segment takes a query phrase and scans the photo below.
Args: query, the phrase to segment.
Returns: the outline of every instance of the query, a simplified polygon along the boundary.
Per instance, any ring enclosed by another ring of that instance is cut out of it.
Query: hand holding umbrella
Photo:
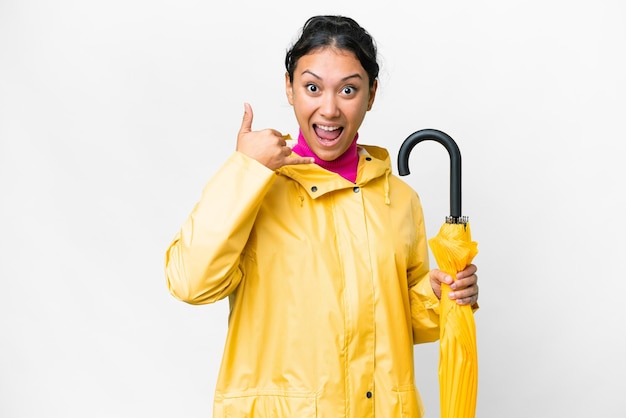
[[[468,305],[459,305],[449,298],[450,287],[442,283],[440,315],[440,353],[439,366],[440,406],[442,418],[475,418],[478,381],[478,373],[475,325],[472,308]],[[440,269],[454,278],[457,272],[462,271],[469,264],[477,253],[477,243],[472,241],[468,218],[461,215],[461,156],[457,143],[448,135],[435,129],[424,129],[413,133],[401,145],[398,157],[398,165],[399,175],[409,175],[408,161],[412,147],[425,140],[434,140],[445,146],[450,156],[450,213],[437,235],[428,241],[434,257]]]

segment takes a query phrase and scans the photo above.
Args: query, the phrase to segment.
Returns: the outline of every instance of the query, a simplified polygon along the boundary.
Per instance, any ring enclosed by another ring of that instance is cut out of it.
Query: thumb
[[[244,103],[244,113],[240,130],[240,134],[243,133],[248,133],[252,130],[253,112],[250,104],[248,103]]]

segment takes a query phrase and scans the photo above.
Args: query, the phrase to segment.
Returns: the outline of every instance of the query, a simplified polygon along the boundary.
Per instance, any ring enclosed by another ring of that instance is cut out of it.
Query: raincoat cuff
[[[423,287],[421,293],[424,297],[423,301],[426,308],[433,310],[436,314],[440,314],[440,299],[436,295],[433,290],[429,279],[421,281]]]
[[[231,156],[230,159],[239,163],[251,163],[256,166],[260,169],[269,173],[274,173],[274,171],[269,168],[253,158],[239,151],[235,151]]]

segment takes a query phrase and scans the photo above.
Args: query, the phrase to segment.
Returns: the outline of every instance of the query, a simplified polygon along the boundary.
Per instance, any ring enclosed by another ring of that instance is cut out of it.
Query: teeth
[[[332,127],[320,125],[317,125],[320,129],[331,132],[332,131],[339,129],[339,127]]]

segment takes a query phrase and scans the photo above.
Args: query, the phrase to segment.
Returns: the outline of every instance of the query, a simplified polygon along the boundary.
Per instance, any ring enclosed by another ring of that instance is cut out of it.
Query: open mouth
[[[320,125],[314,124],[313,127],[316,135],[322,144],[327,144],[329,145],[337,140],[341,135],[343,131],[343,127],[337,126],[330,126]]]

